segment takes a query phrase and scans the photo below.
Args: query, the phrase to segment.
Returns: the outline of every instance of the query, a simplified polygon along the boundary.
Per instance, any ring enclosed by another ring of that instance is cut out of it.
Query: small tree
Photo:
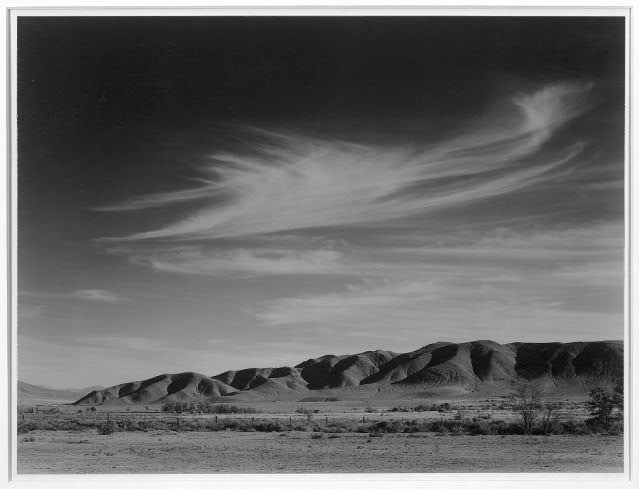
[[[554,402],[546,402],[542,407],[542,429],[545,434],[549,433],[557,423],[559,420],[560,415],[559,411],[560,407],[560,403]]]
[[[526,434],[530,434],[533,429],[534,422],[538,417],[542,408],[542,402],[544,391],[540,383],[527,381],[517,384],[514,392],[511,397],[512,408],[517,414],[521,418],[523,429]]]
[[[621,377],[617,379],[616,384],[614,388],[614,394],[616,394],[615,400],[616,406],[619,410],[619,414],[622,415],[624,407],[624,385],[623,378]]]
[[[589,421],[596,426],[601,426],[606,429],[610,428],[612,423],[617,416],[613,414],[617,410],[621,414],[623,405],[623,397],[621,393],[617,392],[619,390],[616,385],[616,389],[612,392],[601,387],[597,387],[591,390],[587,403],[587,407],[592,417]]]

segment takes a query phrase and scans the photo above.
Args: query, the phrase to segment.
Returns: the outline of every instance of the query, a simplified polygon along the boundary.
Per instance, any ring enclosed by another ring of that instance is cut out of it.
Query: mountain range
[[[407,388],[439,389],[446,388],[467,392],[489,387],[503,389],[519,381],[536,379],[554,386],[555,390],[570,389],[592,382],[613,382],[624,375],[624,345],[622,341],[556,343],[514,343],[502,344],[485,340],[460,343],[441,342],[429,344],[411,352],[400,353],[384,350],[367,351],[349,355],[326,355],[304,361],[293,367],[263,368],[249,368],[241,370],[230,370],[211,377],[193,372],[159,375],[149,379],[128,382],[103,389],[94,389],[73,404],[134,403],[144,404],[171,401],[191,401],[234,397],[240,400],[271,399],[299,399],[313,392],[330,389],[334,392],[358,389],[376,391]]]

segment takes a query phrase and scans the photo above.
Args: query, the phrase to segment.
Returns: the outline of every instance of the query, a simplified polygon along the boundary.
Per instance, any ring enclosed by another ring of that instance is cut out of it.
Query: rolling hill
[[[427,345],[411,352],[399,353],[383,350],[368,351],[351,355],[326,355],[304,361],[294,367],[254,368],[224,372],[211,377],[192,372],[159,375],[150,379],[125,383],[103,389],[96,389],[78,400],[73,404],[138,403],[151,403],[171,400],[190,401],[237,396],[239,400],[297,398],[318,390],[363,389],[367,386],[377,386],[379,390],[390,386],[401,389],[416,386],[432,389],[455,387],[466,392],[483,387],[508,388],[515,382],[523,380],[539,380],[561,389],[570,389],[591,382],[613,382],[623,375],[624,346],[622,341],[577,342],[571,343],[517,343],[501,344],[491,341],[474,341],[462,343],[439,342]]]

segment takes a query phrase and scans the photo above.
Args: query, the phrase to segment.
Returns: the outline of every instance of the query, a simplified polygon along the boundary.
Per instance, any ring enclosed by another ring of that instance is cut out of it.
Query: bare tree
[[[524,381],[517,384],[511,398],[512,407],[521,419],[524,431],[527,434],[532,433],[534,421],[539,417],[543,407],[542,403],[544,392],[542,385],[538,382]]]
[[[542,428],[544,433],[547,434],[559,420],[560,416],[560,410],[561,404],[558,402],[545,402],[542,408]]]

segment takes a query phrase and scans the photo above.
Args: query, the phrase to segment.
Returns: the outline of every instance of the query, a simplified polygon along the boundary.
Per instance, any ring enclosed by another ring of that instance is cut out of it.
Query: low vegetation
[[[447,412],[452,410],[451,404],[447,402],[438,404],[434,403],[430,405],[424,404],[419,404],[413,407],[401,406],[394,407],[389,410],[389,412],[423,412],[427,411],[436,412]]]
[[[36,411],[36,407],[31,405],[24,405],[20,404],[22,405],[18,405],[17,410],[19,415],[27,414],[31,414],[35,412]]]
[[[544,435],[567,434],[581,435],[594,433],[617,434],[622,433],[622,422],[618,420],[612,421],[607,427],[587,421],[566,420],[561,421],[557,419],[547,422],[542,419],[535,423],[527,430],[520,421],[491,420],[478,417],[458,419],[427,420],[423,419],[411,419],[372,421],[363,422],[355,419],[317,419],[307,417],[283,419],[247,418],[219,418],[207,416],[155,417],[143,420],[133,418],[127,419],[116,419],[106,422],[102,420],[86,420],[53,416],[46,416],[18,422],[18,434],[26,434],[38,430],[63,431],[85,431],[94,430],[101,434],[112,434],[124,431],[147,431],[151,430],[172,431],[207,431],[276,432],[299,431],[317,433],[374,433],[378,434],[393,433],[434,433],[446,435]]]
[[[218,404],[207,402],[167,402],[162,405],[162,412],[179,413],[189,413],[193,414],[197,413],[220,414],[252,414],[259,413],[259,411],[253,408],[244,406],[239,406],[231,404]]]

